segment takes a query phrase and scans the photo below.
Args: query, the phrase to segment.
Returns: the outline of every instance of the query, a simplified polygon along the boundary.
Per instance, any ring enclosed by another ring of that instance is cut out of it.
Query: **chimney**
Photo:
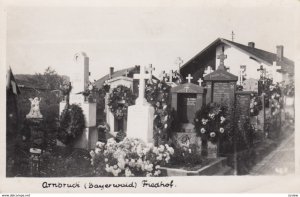
[[[255,48],[255,43],[253,42],[248,42],[248,46],[252,48]]]
[[[283,45],[278,45],[280,46],[276,46],[277,50],[277,60],[282,61],[284,54],[284,49]]]
[[[114,72],[114,67],[110,67],[109,79],[110,78],[111,79]]]

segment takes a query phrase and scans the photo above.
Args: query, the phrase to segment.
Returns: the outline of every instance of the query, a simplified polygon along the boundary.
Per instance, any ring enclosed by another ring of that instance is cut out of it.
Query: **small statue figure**
[[[43,118],[42,114],[40,112],[39,104],[41,100],[41,98],[35,97],[34,99],[30,98],[29,99],[31,103],[31,107],[30,111],[26,116],[26,118]]]

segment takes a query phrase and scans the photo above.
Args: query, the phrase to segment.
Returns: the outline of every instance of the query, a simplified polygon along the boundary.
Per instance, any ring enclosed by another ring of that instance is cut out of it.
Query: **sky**
[[[284,55],[291,59],[295,58],[296,50],[300,48],[295,41],[298,35],[297,30],[299,22],[299,15],[295,8],[299,3],[293,0],[287,1],[278,0],[268,1],[231,1],[219,0],[211,2],[207,1],[170,1],[151,1],[140,3],[136,1],[114,1],[110,4],[106,1],[75,1],[52,1],[55,3],[41,3],[41,1],[34,1],[10,3],[6,8],[6,64],[12,68],[14,74],[27,74],[42,73],[49,66],[56,70],[58,74],[67,75],[74,64],[74,54],[83,51],[90,57],[91,80],[98,79],[109,73],[109,67],[113,67],[117,70],[137,65],[147,66],[151,64],[156,68],[155,75],[164,70],[176,69],[179,67],[175,63],[177,57],[181,57],[186,62],[219,37],[231,40],[231,31],[235,33],[235,42],[246,44],[251,41],[255,43],[255,47],[276,53],[276,45],[284,45]]]

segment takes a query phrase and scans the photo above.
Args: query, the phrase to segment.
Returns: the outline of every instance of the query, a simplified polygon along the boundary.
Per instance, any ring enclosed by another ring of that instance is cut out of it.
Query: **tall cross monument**
[[[127,133],[127,137],[132,138],[138,138],[142,140],[147,143],[152,143],[153,141],[153,128],[154,112],[154,108],[146,101],[145,96],[145,80],[150,78],[150,74],[145,74],[145,69],[142,65],[140,68],[140,74],[136,74],[134,75],[134,79],[138,79],[139,81],[139,95],[137,99],[136,100],[136,104],[128,107],[128,112]]]

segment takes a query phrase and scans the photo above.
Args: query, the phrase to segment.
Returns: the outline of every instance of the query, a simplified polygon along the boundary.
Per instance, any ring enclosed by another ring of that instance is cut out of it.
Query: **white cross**
[[[165,71],[162,71],[159,76],[160,80],[162,81],[164,78],[166,74]]]
[[[180,67],[183,62],[182,58],[181,57],[177,57],[175,63],[177,66],[178,64],[178,69],[180,69]]]
[[[190,73],[187,78],[186,76],[186,78],[188,81],[188,83],[191,83],[191,81],[193,78]]]
[[[128,77],[129,71],[127,70],[126,69],[125,76]]]
[[[246,69],[246,65],[241,65],[240,67],[240,71],[239,82],[241,86],[243,83],[243,77],[246,76],[246,71],[245,73]]]
[[[169,77],[169,82],[172,82],[172,80],[174,76],[173,70],[170,70]]]
[[[145,92],[145,79],[150,79],[150,74],[146,74],[145,72],[145,68],[144,66],[140,66],[140,74],[134,74],[134,79],[139,79],[139,95],[137,99],[136,100],[136,105],[145,105],[146,103],[146,99],[144,98]]]
[[[155,69],[154,66],[153,68],[151,63],[147,68],[147,70],[150,75],[150,77],[149,82],[152,83],[152,73]]]
[[[198,81],[197,81],[199,84],[200,87],[203,81],[200,77]]]
[[[213,72],[212,68],[213,67],[209,66],[205,69],[204,76],[211,73],[212,72]]]

